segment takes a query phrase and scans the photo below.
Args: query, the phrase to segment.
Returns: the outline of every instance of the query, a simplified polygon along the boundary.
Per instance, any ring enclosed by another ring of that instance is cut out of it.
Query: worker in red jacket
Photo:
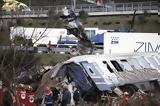
[[[34,99],[34,93],[32,91],[32,87],[31,86],[27,86],[27,87],[22,84],[20,84],[20,87],[17,91],[19,102],[20,104],[24,104],[26,106],[35,106]]]
[[[128,92],[124,92],[124,93],[120,101],[119,106],[124,106],[128,103],[129,97],[129,93]]]

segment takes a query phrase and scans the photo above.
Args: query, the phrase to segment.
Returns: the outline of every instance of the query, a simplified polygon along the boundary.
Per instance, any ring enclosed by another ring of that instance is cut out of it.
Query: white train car
[[[75,86],[79,88],[81,92],[83,97],[87,97],[90,96],[92,97],[96,95],[100,96],[104,93],[111,94],[114,88],[118,88],[123,91],[127,90],[131,95],[135,92],[140,89],[144,91],[152,90],[155,89],[159,89],[160,79],[160,55],[157,53],[129,53],[131,54],[127,54],[97,55],[89,55],[77,56],[72,58],[67,61],[57,70],[53,73],[52,78],[56,77],[57,76],[62,76],[67,78],[69,83],[74,82]]]
[[[63,40],[61,41],[66,42],[67,40],[72,41],[78,41],[78,39],[73,35],[69,35],[67,34],[67,30],[63,28],[40,28],[26,27],[22,27],[21,26],[14,28],[15,27],[11,27],[10,30],[10,39],[14,39],[15,36],[19,36],[23,37],[27,39],[32,39],[33,42],[37,41],[36,44],[36,45],[43,44],[48,44],[49,41],[51,41],[51,44],[57,44],[59,40]],[[90,39],[91,37],[92,36],[106,32],[108,30],[101,30],[97,28],[84,28],[85,30],[85,32]],[[62,39],[59,38],[62,37]]]
[[[127,33],[121,32],[108,32],[104,33],[104,54],[110,54],[119,53],[123,53],[140,52],[156,52],[160,53],[160,35],[159,37],[158,33],[143,33],[131,32]]]

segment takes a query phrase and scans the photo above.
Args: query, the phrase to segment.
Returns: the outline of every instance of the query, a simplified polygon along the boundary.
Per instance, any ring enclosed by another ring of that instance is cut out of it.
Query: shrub
[[[17,25],[20,26],[22,26],[23,22],[23,21],[24,20],[20,19],[15,20],[17,21]]]
[[[138,15],[138,20],[140,24],[143,24],[147,22],[147,21],[144,15],[140,15],[139,17]]]
[[[160,21],[158,20],[154,20],[154,23],[159,24],[160,24]]]
[[[47,23],[43,22],[39,24],[42,26],[42,27],[47,25],[45,24]]]
[[[62,28],[63,26],[63,22],[59,20],[58,20],[54,26],[54,27],[58,28]]]
[[[87,24],[89,23],[86,21],[82,23]]]
[[[130,24],[133,22],[130,20],[128,20],[127,23]]]
[[[149,14],[146,9],[143,14],[145,15],[143,16],[150,16],[150,12]]]
[[[121,23],[117,21],[117,22],[114,23],[119,24]]]
[[[103,25],[108,25],[112,24],[112,22],[103,22]]]
[[[94,25],[98,25],[98,24],[97,20],[95,23],[94,21]]]
[[[88,17],[88,13],[83,10],[79,12],[79,18],[84,21],[86,21]]]
[[[28,23],[28,26],[32,26],[34,24],[32,23]]]

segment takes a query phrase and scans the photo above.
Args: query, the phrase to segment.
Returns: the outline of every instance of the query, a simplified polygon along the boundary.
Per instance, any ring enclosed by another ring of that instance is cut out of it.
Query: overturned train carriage
[[[74,82],[75,86],[79,88],[83,98],[87,100],[88,98],[91,99],[95,100],[95,97],[101,97],[104,93],[107,94],[113,94],[113,89],[118,87],[121,91],[127,91],[131,94],[132,94],[139,89],[146,91],[154,89],[159,89],[160,77],[160,58],[159,54],[155,53],[131,53],[133,54],[129,54],[107,55],[86,55],[74,57],[67,61],[57,70],[52,74],[52,78],[58,76],[62,76],[67,78],[69,83]]]

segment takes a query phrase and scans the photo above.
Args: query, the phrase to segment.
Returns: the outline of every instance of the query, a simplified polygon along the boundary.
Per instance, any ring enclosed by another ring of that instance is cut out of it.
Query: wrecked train
[[[74,87],[75,85],[79,89],[81,93],[83,98],[87,100],[89,98],[95,100],[95,97],[99,98],[100,97],[105,94],[106,95],[112,95],[114,94],[118,96],[118,95],[115,91],[114,93],[114,88],[118,88],[121,91],[127,91],[131,95],[140,89],[140,90],[145,91],[151,90],[154,89],[159,89],[160,79],[160,55],[157,53],[132,53],[128,54],[123,54],[101,55],[87,55],[77,56],[70,59],[64,63],[59,68],[54,71],[51,77],[53,78],[61,76],[67,79],[68,83],[70,83],[74,82]]]

